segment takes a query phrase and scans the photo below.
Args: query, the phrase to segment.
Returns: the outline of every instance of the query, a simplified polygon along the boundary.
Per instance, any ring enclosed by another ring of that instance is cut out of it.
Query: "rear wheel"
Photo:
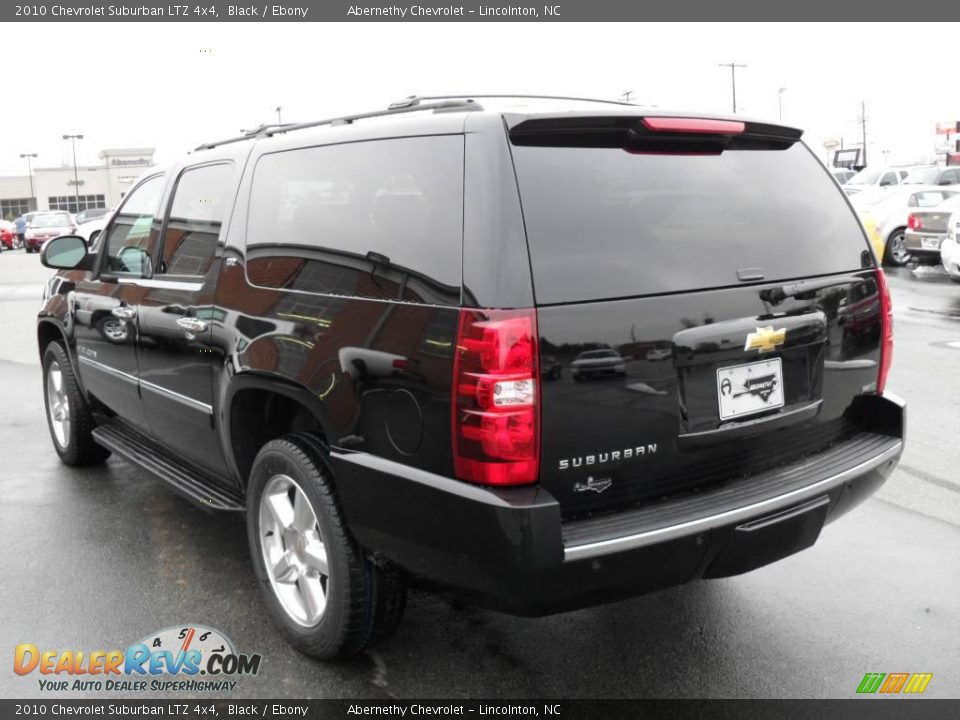
[[[64,463],[73,466],[89,465],[103,461],[111,453],[94,441],[92,435],[95,423],[86,400],[81,392],[66,351],[60,343],[52,342],[45,349],[43,361],[44,397],[49,430],[56,450]]]
[[[270,611],[287,640],[304,654],[323,659],[354,655],[370,643],[386,638],[398,626],[405,605],[406,589],[398,575],[372,564],[350,535],[337,503],[323,447],[315,437],[296,433],[265,444],[254,462],[249,482],[247,522],[252,561]]]
[[[905,246],[905,228],[896,228],[890,235],[887,241],[883,259],[883,263],[893,266],[900,267],[905,265],[909,262],[911,255]]]

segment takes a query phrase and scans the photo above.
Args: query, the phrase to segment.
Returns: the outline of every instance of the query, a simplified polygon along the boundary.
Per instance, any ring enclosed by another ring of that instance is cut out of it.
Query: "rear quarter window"
[[[739,284],[737,269],[760,268],[766,282],[852,271],[871,263],[866,240],[857,218],[827,172],[804,145],[798,143],[785,150],[728,150],[713,156],[633,154],[618,148],[516,146],[512,148],[528,239],[537,302],[543,305],[698,290]]]
[[[463,200],[463,136],[434,136],[371,141],[306,148],[265,155],[258,160],[253,178],[247,228],[247,273],[252,284],[311,292],[456,306],[460,301]]]

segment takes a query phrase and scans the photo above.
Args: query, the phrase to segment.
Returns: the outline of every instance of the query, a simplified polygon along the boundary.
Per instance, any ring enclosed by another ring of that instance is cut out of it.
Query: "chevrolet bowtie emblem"
[[[747,335],[744,350],[757,350],[761,352],[770,352],[779,346],[784,344],[786,336],[786,328],[774,330],[772,326],[758,327],[756,331]]]

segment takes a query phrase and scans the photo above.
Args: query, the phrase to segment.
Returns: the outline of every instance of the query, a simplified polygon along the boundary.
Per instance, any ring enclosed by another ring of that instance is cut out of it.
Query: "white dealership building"
[[[32,173],[18,176],[0,176],[0,218],[10,220],[23,213],[32,210],[67,210],[73,213],[88,208],[115,207],[130,188],[135,180],[153,165],[154,148],[103,149],[98,155],[100,164],[76,166],[76,174],[72,164],[54,167],[32,167]]]

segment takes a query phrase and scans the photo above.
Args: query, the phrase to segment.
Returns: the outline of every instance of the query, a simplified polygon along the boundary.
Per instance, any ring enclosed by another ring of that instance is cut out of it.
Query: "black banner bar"
[[[808,0],[804,3],[763,0],[687,0],[683,3],[629,0],[424,0],[418,2],[379,0],[254,0],[250,2],[225,2],[213,0],[180,4],[155,0],[131,0],[116,2],[93,0],[38,0],[32,3],[14,4],[2,3],[0,20],[10,22],[94,22],[117,21],[189,22],[489,22],[687,21],[848,21],[863,25],[863,21],[929,21],[942,22],[960,19],[960,4],[946,0],[914,0],[909,3],[894,3],[889,0]],[[863,28],[850,30],[850,37],[866,38],[870,35]]]
[[[528,718],[542,718],[546,720],[602,720],[626,718],[649,720],[937,720],[960,717],[960,700],[942,700],[865,698],[848,700],[468,700],[269,700],[261,699],[229,700],[178,699],[162,700],[0,700],[0,719],[11,720],[15,718],[177,718],[181,720],[259,718],[274,720],[352,720],[363,718],[424,719],[466,718],[480,720],[522,720]]]

